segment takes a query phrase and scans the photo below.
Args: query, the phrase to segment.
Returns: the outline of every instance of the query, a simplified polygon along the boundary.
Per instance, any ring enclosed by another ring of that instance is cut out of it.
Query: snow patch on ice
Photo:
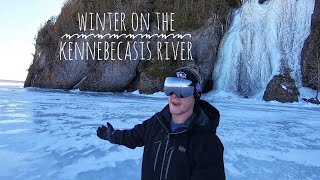
[[[282,89],[287,90],[287,86],[283,84],[281,84]]]
[[[1,119],[0,124],[8,124],[23,123],[32,123],[30,121],[24,120],[2,120]]]
[[[303,98],[308,98],[306,99],[311,98],[312,98],[316,96],[317,91],[311,88],[306,87],[303,87],[299,88],[299,90],[301,99]],[[320,96],[320,91],[319,94]]]
[[[165,92],[158,91],[160,92],[156,92],[152,94],[142,94],[138,91],[140,90],[136,90],[136,91],[131,92],[131,94],[140,96],[151,97],[159,97],[163,98],[168,97],[163,93]]]
[[[30,129],[14,129],[14,130],[0,131],[0,135],[3,134],[7,134],[5,135],[12,134],[17,134],[22,133],[29,130]]]

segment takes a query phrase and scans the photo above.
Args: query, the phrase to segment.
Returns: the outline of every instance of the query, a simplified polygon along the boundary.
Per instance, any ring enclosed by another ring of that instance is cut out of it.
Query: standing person
[[[164,92],[168,97],[168,104],[162,110],[140,124],[136,125],[131,130],[115,130],[110,123],[97,129],[97,136],[112,143],[122,145],[132,149],[144,146],[141,180],[216,180],[225,179],[223,156],[224,147],[220,140],[216,134],[216,129],[219,123],[219,111],[207,102],[200,99],[202,88],[201,83],[201,79],[198,72],[192,68],[184,67],[174,71],[173,75],[165,79],[164,88]]]

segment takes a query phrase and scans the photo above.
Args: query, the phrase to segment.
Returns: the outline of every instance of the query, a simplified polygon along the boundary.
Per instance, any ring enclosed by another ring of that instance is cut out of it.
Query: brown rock
[[[140,77],[139,86],[139,93],[150,94],[151,94],[155,92],[162,91],[163,89],[163,80],[160,79],[155,77],[148,76],[144,73],[141,73]]]
[[[273,100],[284,103],[289,102],[299,102],[298,97],[300,94],[296,86],[294,79],[290,77],[289,72],[285,74],[275,75],[272,79],[268,84],[263,96],[263,100],[267,101],[271,101]]]

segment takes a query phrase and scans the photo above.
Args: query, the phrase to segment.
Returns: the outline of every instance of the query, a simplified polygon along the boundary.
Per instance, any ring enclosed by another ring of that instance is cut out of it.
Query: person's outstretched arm
[[[142,124],[138,124],[134,126],[135,127],[129,130],[114,130],[114,129],[110,123],[107,123],[107,126],[102,126],[97,129],[97,136],[102,139],[107,140],[112,143],[115,144],[123,145],[129,148],[133,149],[137,147],[141,147],[144,146],[145,142],[146,133],[147,125],[149,120],[145,120]]]

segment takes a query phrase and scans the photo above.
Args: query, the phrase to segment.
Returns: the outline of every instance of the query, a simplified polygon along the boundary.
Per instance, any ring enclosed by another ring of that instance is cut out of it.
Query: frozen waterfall
[[[292,76],[300,86],[301,80],[301,76],[300,57],[304,42],[310,33],[311,18],[314,8],[315,0],[268,0],[263,4],[259,4],[258,0],[247,0],[240,8],[233,13],[232,20],[229,30],[225,34],[220,46],[218,60],[213,74],[213,78],[216,83],[216,88],[225,91],[238,93],[242,95],[253,95],[264,88],[272,77],[280,72],[280,68],[288,68],[292,69]]]

